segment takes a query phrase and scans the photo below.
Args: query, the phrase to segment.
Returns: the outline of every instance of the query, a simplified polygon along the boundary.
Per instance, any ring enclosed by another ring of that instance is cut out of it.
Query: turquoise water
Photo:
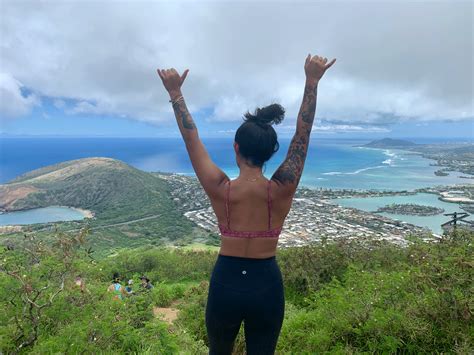
[[[375,149],[355,147],[348,145],[327,146],[339,153],[330,158],[322,158],[323,152],[317,145],[313,155],[317,156],[308,162],[301,180],[301,184],[310,187],[318,187],[346,189],[406,190],[412,191],[418,188],[441,185],[461,184],[471,181],[459,178],[460,175],[467,175],[459,172],[451,172],[448,176],[440,177],[433,173],[440,168],[431,165],[436,162],[406,151],[390,149]],[[346,161],[353,161],[352,166]],[[325,162],[323,166],[320,161]]]
[[[0,225],[4,226],[7,225],[21,225],[52,222],[63,221],[81,220],[84,219],[84,215],[78,210],[66,207],[54,206],[34,209],[23,211],[19,211],[0,214]]]
[[[440,168],[431,165],[436,162],[406,151],[390,149],[373,149],[356,147],[368,142],[368,139],[324,139],[315,137],[311,139],[300,185],[311,188],[399,190],[413,191],[418,188],[446,185],[470,183],[474,180],[460,178],[461,172],[450,172],[448,176],[437,176],[433,173]],[[118,159],[144,171],[159,171],[195,175],[193,168],[184,144],[181,138],[32,138],[9,138],[0,140],[0,183],[8,181],[21,174],[41,167],[69,160],[90,157],[108,157]],[[239,175],[232,138],[202,138],[203,142],[212,160],[233,180]],[[63,209],[58,211],[41,209],[11,214],[0,215],[0,225],[11,224],[48,222],[62,220],[82,219],[84,217],[75,210]],[[418,194],[414,196],[383,197],[379,204],[400,203],[416,203],[443,207],[448,212],[459,211],[458,205],[440,202],[435,195]],[[269,179],[285,159],[291,139],[279,138],[280,149],[264,167],[264,175]],[[439,225],[448,219],[444,216],[436,216],[426,217],[389,215],[389,217],[428,227],[434,231],[440,232]],[[377,209],[377,197],[366,199],[349,199],[348,206],[372,211]]]
[[[304,169],[299,185],[311,188],[352,189],[367,189],[399,191],[403,190],[412,191],[418,188],[429,187],[440,185],[463,184],[470,182],[470,180],[459,178],[464,173],[458,172],[450,172],[448,176],[437,176],[433,173],[440,168],[432,165],[435,161],[424,158],[417,154],[401,150],[361,148],[353,146],[353,142],[326,142],[314,141],[309,147]],[[264,174],[268,179],[273,173],[279,167],[285,156],[275,156],[267,164]],[[239,168],[233,162],[224,165],[223,170],[232,178],[236,178],[239,174]],[[286,154],[287,148],[282,146],[281,150]]]
[[[360,148],[353,146],[365,144],[369,140],[339,139],[324,139],[313,137],[309,146],[306,162],[300,184],[307,187],[394,190],[413,190],[417,188],[459,183],[467,183],[473,180],[460,179],[455,171],[446,177],[433,175],[438,168],[429,165],[435,161],[422,158],[418,155],[413,155],[404,151]],[[194,171],[182,138],[56,138],[52,139],[36,138],[10,138],[0,140],[0,182],[6,182],[21,174],[34,169],[68,160],[89,157],[108,157],[118,159],[144,171],[161,171],[194,175]],[[213,161],[231,178],[237,177],[239,172],[233,147],[233,138],[202,138],[203,142]],[[264,175],[269,179],[285,158],[291,141],[287,138],[280,138],[280,149],[265,166]]]
[[[457,204],[445,202],[438,199],[438,196],[434,194],[419,193],[415,195],[403,196],[390,196],[376,197],[358,198],[336,199],[331,200],[332,203],[340,205],[344,207],[351,207],[370,212],[376,211],[379,208],[391,203],[402,204],[410,203],[431,206],[445,209],[445,213],[464,212]],[[387,213],[380,213],[380,215],[428,228],[437,234],[442,234],[441,224],[447,222],[450,218],[441,214],[430,216],[422,216],[402,215]]]

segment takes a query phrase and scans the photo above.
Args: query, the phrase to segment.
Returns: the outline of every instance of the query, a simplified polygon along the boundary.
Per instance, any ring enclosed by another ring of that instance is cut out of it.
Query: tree
[[[85,247],[85,239],[88,233],[88,229],[84,228],[75,235],[71,235],[55,231],[55,241],[51,244],[45,243],[33,234],[25,234],[21,245],[4,247],[0,252],[0,273],[3,290],[1,297],[1,301],[5,308],[5,320],[13,334],[12,351],[18,352],[27,347],[33,346],[37,340],[40,332],[40,326],[44,310],[52,306],[56,298],[65,289],[65,284],[69,281],[73,282],[78,272],[78,260],[92,260],[92,250]]]

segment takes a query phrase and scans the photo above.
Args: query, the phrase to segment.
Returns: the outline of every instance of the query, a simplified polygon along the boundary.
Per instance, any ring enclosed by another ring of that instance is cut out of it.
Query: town
[[[429,230],[405,222],[394,220],[375,214],[351,208],[342,207],[332,203],[328,200],[338,197],[338,190],[333,190],[325,196],[323,190],[313,190],[303,187],[297,189],[291,209],[285,221],[279,240],[279,247],[301,246],[325,240],[334,240],[340,238],[370,238],[380,240],[387,240],[404,247],[407,243],[407,237],[411,235],[423,236],[424,239],[437,238]],[[218,234],[218,230],[216,218],[209,200],[198,180],[194,177],[171,173],[153,173],[161,178],[166,179],[171,187],[173,199],[185,216],[201,227],[211,232]],[[383,192],[358,192],[349,190],[339,192],[339,197],[351,194],[364,194],[368,196],[379,194]]]

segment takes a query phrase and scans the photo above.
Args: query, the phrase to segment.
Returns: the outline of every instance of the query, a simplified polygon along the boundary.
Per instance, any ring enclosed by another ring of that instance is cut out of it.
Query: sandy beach
[[[92,211],[79,208],[73,207],[68,207],[75,210],[83,214],[85,218],[94,218],[94,213]]]

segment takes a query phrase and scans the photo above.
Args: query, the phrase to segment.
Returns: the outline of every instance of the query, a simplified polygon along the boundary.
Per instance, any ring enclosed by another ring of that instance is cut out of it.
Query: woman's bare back
[[[268,201],[267,188],[268,180],[262,178],[254,182],[237,179],[231,181],[231,186],[229,194],[229,211],[230,229],[233,231],[264,231],[268,230]],[[225,255],[253,258],[267,258],[275,255],[278,242],[278,238],[264,237],[257,237],[245,238],[225,236],[221,235],[221,247],[219,253]],[[281,227],[291,207],[292,200],[292,196],[282,196],[277,184],[275,181],[271,181],[270,197],[272,201],[271,208],[271,222],[270,229],[275,229]],[[222,185],[221,195],[214,201],[210,201],[213,207],[219,224],[227,225],[225,200],[228,186],[228,183]]]

